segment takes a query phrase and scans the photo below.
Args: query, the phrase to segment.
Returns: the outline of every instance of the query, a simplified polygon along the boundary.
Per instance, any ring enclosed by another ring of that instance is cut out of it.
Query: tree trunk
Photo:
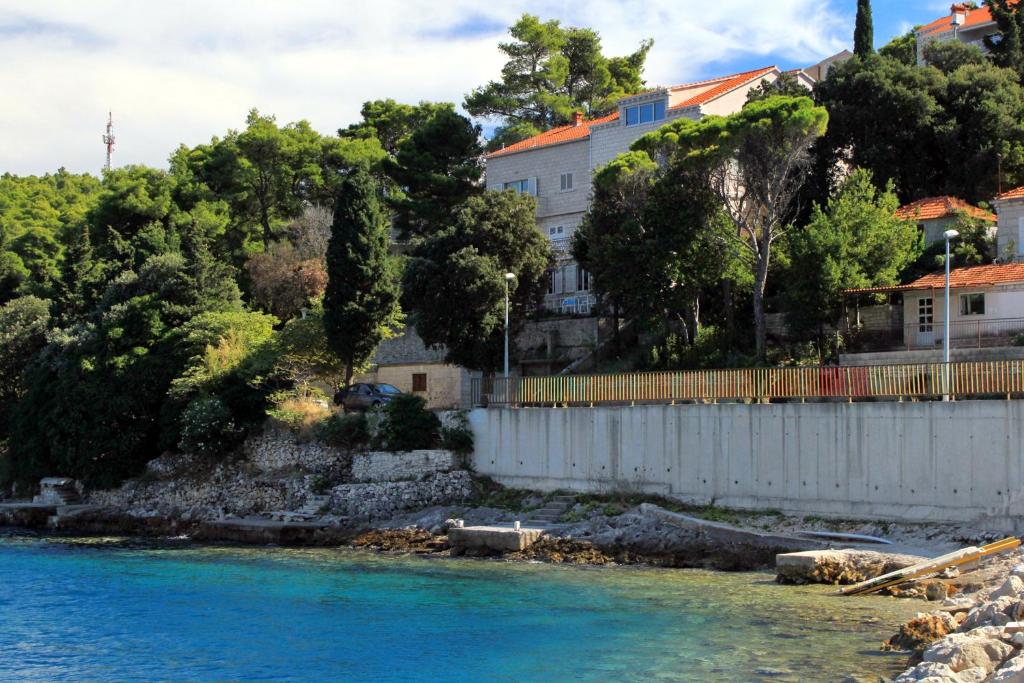
[[[613,332],[614,346],[616,357],[620,357],[622,353],[622,346],[619,328],[620,318],[618,304],[614,302],[612,307],[613,315]]]
[[[351,381],[353,377],[354,373],[353,362],[347,362],[345,366],[344,386],[347,387],[351,386]]]
[[[755,327],[756,358],[760,361],[765,361],[767,357],[766,341],[767,333],[766,317],[764,307],[764,295],[768,273],[770,254],[770,243],[765,239],[757,257],[753,297],[753,311]]]
[[[723,291],[722,295],[724,308],[725,324],[725,330],[728,342],[730,347],[735,346],[736,337],[735,330],[735,320],[733,306],[733,281],[727,277],[722,284]]]

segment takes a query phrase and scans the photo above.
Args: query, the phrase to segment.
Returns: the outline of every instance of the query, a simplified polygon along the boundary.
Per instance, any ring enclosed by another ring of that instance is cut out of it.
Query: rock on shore
[[[1011,681],[1024,682],[1024,633],[1008,634],[1003,628],[1007,623],[1024,618],[1024,566],[1015,566],[1024,556],[1018,551],[1011,556],[996,559],[994,563],[1003,568],[1001,583],[991,584],[975,592],[947,599],[934,611],[928,614],[920,614],[902,627],[900,632],[887,643],[888,647],[908,649],[916,652],[920,662],[899,676],[895,683],[962,683],[968,681],[1004,682]]]

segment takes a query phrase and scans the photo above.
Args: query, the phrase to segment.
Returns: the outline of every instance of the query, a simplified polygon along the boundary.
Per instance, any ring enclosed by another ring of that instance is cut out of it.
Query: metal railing
[[[869,400],[936,399],[946,395],[955,398],[1010,398],[1016,394],[1024,394],[1024,360],[1003,361],[923,364],[837,367],[760,368],[729,370],[639,373],[612,375],[475,378],[471,387],[472,404],[479,406],[541,406],[736,401],[766,402],[788,400]]]
[[[920,350],[941,348],[945,324],[940,320],[928,323],[918,323],[900,326],[896,325],[871,325],[848,328],[846,343],[850,352],[864,351]],[[1003,319],[954,320],[950,322],[950,348],[979,348],[1009,346],[1024,340],[1024,318],[1008,318]]]

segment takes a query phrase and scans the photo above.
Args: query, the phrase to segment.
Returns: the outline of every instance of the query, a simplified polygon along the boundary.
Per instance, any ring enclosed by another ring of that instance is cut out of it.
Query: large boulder
[[[905,672],[895,679],[894,683],[959,683],[960,680],[957,674],[948,665],[935,662],[925,662]]]
[[[1004,663],[988,680],[992,683],[1024,683],[1024,655],[1019,655]]]
[[[989,599],[996,600],[1004,597],[1019,598],[1024,597],[1024,580],[1015,575],[1010,575],[1001,586],[990,594]]]
[[[988,674],[998,667],[1014,653],[1014,648],[1000,640],[995,629],[980,629],[973,632],[952,634],[927,648],[923,654],[923,661],[944,664],[957,673],[974,668],[982,669]]]

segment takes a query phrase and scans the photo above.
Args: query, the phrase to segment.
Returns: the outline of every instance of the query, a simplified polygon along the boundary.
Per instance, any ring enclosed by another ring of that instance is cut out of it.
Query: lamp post
[[[944,233],[945,243],[945,296],[943,350],[943,380],[944,400],[949,400],[949,374],[950,352],[950,321],[951,317],[950,286],[950,241],[960,236],[957,230],[949,230]]]
[[[505,327],[504,350],[504,377],[506,381],[506,392],[508,388],[507,385],[510,374],[509,349],[509,283],[515,279],[515,274],[508,271],[505,275]]]

